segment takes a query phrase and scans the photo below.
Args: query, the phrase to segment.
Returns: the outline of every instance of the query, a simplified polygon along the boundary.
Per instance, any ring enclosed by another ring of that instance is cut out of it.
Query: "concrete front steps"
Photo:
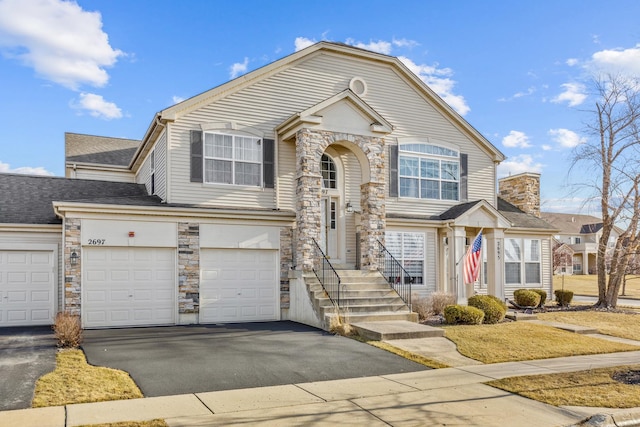
[[[340,289],[340,295],[341,309],[339,313],[343,322],[351,324],[365,322],[388,321],[404,321],[416,323],[418,318],[391,287],[380,273],[356,270],[337,270],[341,280]],[[304,277],[315,310],[328,329],[331,318],[336,315],[336,308],[328,297],[316,276],[312,274]]]

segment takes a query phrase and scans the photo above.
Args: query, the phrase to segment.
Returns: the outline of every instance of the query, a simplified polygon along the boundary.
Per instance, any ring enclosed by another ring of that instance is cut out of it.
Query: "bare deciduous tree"
[[[593,139],[575,148],[573,167],[585,164],[591,172],[592,181],[582,184],[591,187],[600,202],[603,225],[597,253],[598,289],[599,296],[596,306],[602,308],[616,307],[618,295],[631,257],[637,251],[639,242],[638,229],[640,201],[639,185],[640,179],[640,79],[621,76],[607,75],[594,80],[596,95],[595,109],[590,112],[594,120],[586,125]],[[615,225],[623,230],[616,241],[609,270],[606,267],[606,259],[607,247]]]

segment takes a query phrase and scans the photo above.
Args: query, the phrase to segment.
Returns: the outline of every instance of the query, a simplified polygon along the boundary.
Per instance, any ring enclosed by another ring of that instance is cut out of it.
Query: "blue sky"
[[[0,172],[64,175],[64,132],[141,139],[155,112],[285,56],[313,42],[326,40],[346,43],[398,57],[509,158],[498,168],[501,175],[526,171],[541,172],[543,210],[598,214],[597,210],[580,207],[587,194],[575,192],[570,184],[592,179],[593,171],[577,170],[567,175],[573,147],[588,140],[584,123],[592,118],[586,110],[593,108],[594,98],[590,96],[589,81],[595,71],[640,74],[640,2],[634,0],[442,1],[298,1],[92,0],[72,2],[57,0],[0,0]]]

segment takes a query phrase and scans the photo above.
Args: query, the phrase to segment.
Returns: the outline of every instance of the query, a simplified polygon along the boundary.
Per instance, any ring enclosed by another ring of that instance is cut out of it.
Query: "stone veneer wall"
[[[178,223],[178,306],[180,314],[199,313],[200,252],[199,239],[199,223]]]
[[[499,196],[510,203],[514,205],[526,213],[534,215],[540,219],[540,175],[533,173],[525,173],[503,178],[499,180]]]
[[[290,308],[290,285],[289,272],[293,265],[293,229],[290,227],[282,227],[280,230],[280,305],[281,309],[286,309]]]
[[[64,306],[65,312],[75,315],[81,315],[81,220],[74,218],[66,218],[64,221],[64,277],[65,284],[64,291]],[[78,259],[76,265],[71,265],[70,258],[72,251],[78,255]]]
[[[312,271],[315,249],[312,239],[319,240],[321,221],[321,207],[322,178],[320,170],[321,156],[330,144],[346,141],[358,147],[367,158],[369,164],[360,166],[369,168],[370,181],[361,184],[362,227],[361,232],[361,266],[367,269],[377,269],[376,239],[383,239],[386,225],[385,204],[384,139],[359,135],[304,129],[300,129],[296,135],[296,160],[297,164],[296,177],[296,209],[297,213],[296,222],[297,234],[295,248],[295,260],[296,268],[306,271]]]

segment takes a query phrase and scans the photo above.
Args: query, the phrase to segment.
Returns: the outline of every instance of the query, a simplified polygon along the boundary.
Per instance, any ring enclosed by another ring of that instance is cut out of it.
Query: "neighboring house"
[[[340,44],[321,42],[155,114],[141,141],[66,133],[66,178],[0,174],[0,325],[50,324],[57,310],[81,315],[84,328],[283,320],[288,319],[325,327],[325,293],[316,291],[313,270],[319,268],[316,241],[341,276],[341,290],[350,293],[349,283],[364,278],[365,282],[387,281],[378,272],[382,242],[414,278],[412,293],[426,295],[437,290],[452,293],[462,303],[475,292],[510,298],[515,289],[526,287],[552,289],[551,245],[556,229],[539,218],[539,174],[524,174],[500,180],[500,199],[496,193],[496,165],[506,157],[396,58]],[[482,230],[484,238],[482,272],[475,285],[463,284],[462,261],[468,244]],[[342,295],[352,315],[372,309]],[[389,301],[386,312],[406,310]],[[530,193],[522,200],[522,187]]]
[[[554,235],[557,242],[565,244],[573,251],[571,267],[564,274],[597,274],[597,259],[598,245],[602,235],[602,219],[588,215],[542,212],[541,217],[560,231]],[[615,226],[607,244],[607,255],[615,246],[616,240],[622,231]]]

